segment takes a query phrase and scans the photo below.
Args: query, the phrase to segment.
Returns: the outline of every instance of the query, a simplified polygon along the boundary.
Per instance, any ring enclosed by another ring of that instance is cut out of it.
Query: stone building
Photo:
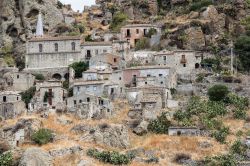
[[[161,32],[161,28],[156,25],[148,24],[132,24],[128,25],[125,25],[125,26],[121,28],[121,40],[125,40],[129,41],[131,47],[134,48],[136,44],[139,40],[147,35],[150,29],[155,29],[157,34],[160,34]]]
[[[189,50],[177,50],[175,51],[165,51],[157,53],[154,56],[154,60],[156,65],[164,65],[173,68],[175,68],[178,75],[181,75],[190,74],[193,70],[198,69],[200,68],[200,64],[203,58],[203,54],[200,52],[193,51]]]
[[[43,26],[41,18],[39,17],[37,25],[37,29],[36,36],[27,42],[26,47],[25,66],[25,70],[34,73],[39,73],[43,74],[47,77],[49,73],[53,76],[55,74],[59,74],[62,78],[68,71],[68,67],[70,64],[84,60],[81,54],[81,49],[80,44],[81,42],[80,37],[72,36],[65,36],[55,37],[45,36],[43,33]],[[61,73],[55,73],[54,69],[59,69]]]
[[[17,117],[19,115],[20,115],[26,111],[25,104],[21,99],[21,95],[17,92],[11,91],[2,91],[4,92],[0,92],[0,117],[4,119],[9,119]]]
[[[91,58],[89,62],[89,68],[92,69],[96,69],[100,70],[111,69],[115,70],[124,68],[126,64],[125,63],[124,59],[121,58],[121,57],[114,54],[106,53],[96,56]]]
[[[69,111],[70,112],[75,114],[78,118],[82,119],[101,118],[109,117],[112,114],[113,106],[112,102],[109,99],[102,97],[82,92],[82,93],[75,95],[74,96],[67,99],[67,107]]]
[[[112,42],[83,42],[85,43],[81,44],[81,50],[82,56],[83,56],[85,61],[89,61],[92,57],[94,57],[100,54],[107,53],[111,53],[113,52],[112,47]]]
[[[200,135],[200,129],[199,129],[195,127],[169,127],[168,130],[168,134],[171,136],[195,136]]]
[[[36,85],[36,93],[34,97],[33,96],[33,100],[30,105],[30,109],[31,111],[40,109],[41,108],[64,109],[63,108],[65,104],[65,98],[67,93],[65,89],[62,88],[62,82],[60,81],[56,81],[50,80],[52,81],[37,82]]]
[[[23,72],[17,72],[13,71],[11,72],[5,73],[3,77],[5,86],[5,89],[9,90],[18,91],[25,91],[33,86],[34,86],[35,80],[35,75],[34,77],[31,73]]]
[[[158,86],[168,88],[175,88],[177,84],[177,79],[176,74],[174,69],[164,66],[139,66],[135,67],[127,68],[123,70],[121,75],[119,78],[115,77],[113,81],[118,82],[123,82],[124,86],[127,87],[138,87],[146,85],[147,86]]]

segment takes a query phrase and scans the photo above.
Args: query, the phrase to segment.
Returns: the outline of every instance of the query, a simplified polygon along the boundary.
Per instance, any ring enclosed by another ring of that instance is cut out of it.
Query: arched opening
[[[41,44],[39,44],[39,52],[43,52],[43,45]]]
[[[67,81],[69,78],[69,73],[66,73],[64,76],[64,77]]]
[[[55,52],[58,52],[58,43],[56,43],[54,44],[55,48]]]
[[[7,97],[5,96],[3,96],[3,102],[7,102]]]
[[[195,69],[198,69],[200,67],[199,63],[196,63],[195,65]]]
[[[17,37],[18,35],[18,30],[12,25],[10,25],[7,29],[7,34],[12,37]]]
[[[57,73],[53,75],[52,78],[59,80],[63,79],[61,78],[63,77],[59,74]]]
[[[73,42],[71,43],[72,49],[74,52],[75,50],[75,42]]]

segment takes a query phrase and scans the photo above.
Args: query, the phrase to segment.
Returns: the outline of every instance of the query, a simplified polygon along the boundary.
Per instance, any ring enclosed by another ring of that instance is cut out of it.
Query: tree
[[[40,145],[46,144],[52,141],[53,137],[51,130],[42,128],[43,129],[40,129],[34,133],[31,137],[33,141]]]
[[[208,93],[209,99],[212,101],[222,101],[224,98],[225,100],[225,98],[229,92],[228,88],[226,87],[228,86],[222,85],[214,85],[213,87],[209,88]]]
[[[111,30],[115,31],[119,31],[119,30],[124,23],[127,19],[128,18],[126,14],[119,12],[120,13],[116,13],[113,17],[110,27]]]
[[[25,102],[26,106],[26,108],[35,94],[36,90],[36,87],[32,87],[30,88],[26,91],[21,93],[22,100]]]
[[[242,65],[244,71],[248,71],[249,73],[250,69],[250,36],[242,36],[238,38],[235,43],[235,49],[237,54],[239,55],[239,59]]]
[[[36,80],[42,81],[46,79],[45,78],[42,74],[34,74]]]
[[[88,68],[88,64],[84,62],[76,62],[70,65],[70,67],[72,67],[74,69],[75,73],[75,78],[81,78],[82,76],[82,72],[86,71]]]
[[[137,42],[135,46],[135,50],[141,50],[146,49],[150,47],[150,43],[148,38],[143,38],[141,39]]]

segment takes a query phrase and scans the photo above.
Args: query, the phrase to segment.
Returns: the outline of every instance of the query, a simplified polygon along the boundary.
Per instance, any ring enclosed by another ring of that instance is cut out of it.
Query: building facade
[[[131,25],[127,25],[121,28],[121,40],[127,40],[129,42],[131,47],[134,48],[137,42],[144,37],[147,36],[147,35],[150,30],[151,29],[155,29],[157,34],[161,33],[161,28],[156,25],[148,24],[129,24]]]

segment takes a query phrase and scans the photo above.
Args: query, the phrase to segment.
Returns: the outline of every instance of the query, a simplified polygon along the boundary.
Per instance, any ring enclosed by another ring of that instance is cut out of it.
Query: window
[[[71,43],[72,51],[75,51],[75,42],[73,42]]]
[[[55,46],[55,52],[58,52],[58,43],[55,43],[54,48]]]
[[[95,54],[98,55],[98,50],[95,50]]]
[[[147,77],[150,77],[152,75],[148,74],[147,73]]]
[[[127,29],[126,37],[130,37],[131,36],[130,31],[130,29]]]
[[[139,34],[139,29],[136,29],[136,34]]]
[[[163,82],[160,83],[163,84]]]
[[[164,75],[160,74],[159,73],[159,77],[162,77]]]
[[[79,100],[79,103],[82,103],[82,100]]]
[[[19,75],[17,75],[17,79],[19,79]]]
[[[166,56],[163,56],[163,60],[166,61]]]
[[[103,53],[106,53],[107,51],[108,50],[103,50]]]
[[[43,52],[43,45],[41,44],[39,44],[39,52]]]
[[[148,60],[147,59],[145,63],[148,64]]]
[[[90,98],[88,96],[87,101],[88,102],[90,102]]]
[[[3,102],[7,102],[7,97],[5,96],[3,96]]]
[[[77,103],[76,99],[75,101],[74,99],[74,105],[78,104]]]
[[[77,87],[77,91],[79,92],[80,91],[80,87]]]
[[[145,82],[145,85],[147,85],[147,82]]]
[[[183,64],[183,67],[186,67],[186,64]]]
[[[114,62],[117,62],[117,60],[118,59],[114,58]]]
[[[17,102],[19,99],[19,97],[17,97]]]
[[[147,29],[144,29],[144,35],[147,35]]]
[[[119,77],[119,81],[120,80],[123,78]]]

